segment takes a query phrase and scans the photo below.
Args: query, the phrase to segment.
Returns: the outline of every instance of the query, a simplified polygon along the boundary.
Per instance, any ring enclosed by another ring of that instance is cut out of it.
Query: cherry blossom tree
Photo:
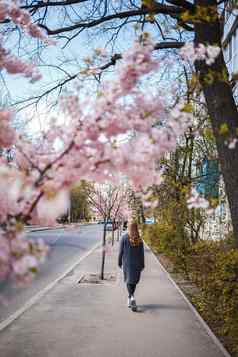
[[[0,170],[1,200],[1,205],[0,222],[1,226],[0,235],[0,281],[10,276],[14,276],[19,283],[26,283],[32,280],[34,274],[37,270],[40,263],[44,261],[48,249],[42,240],[35,242],[29,240],[25,241],[22,229],[23,221],[20,216],[29,215],[36,205],[31,200],[37,202],[37,197],[33,198],[34,194],[32,188],[34,173],[31,179],[26,170],[22,170],[14,165],[10,165],[6,157],[1,157]],[[30,15],[27,11],[20,9],[18,1],[11,0],[9,1],[0,1],[0,21],[9,20],[16,24],[19,28],[30,36],[48,42],[47,38],[43,32],[32,20]],[[5,70],[10,74],[20,74],[28,78],[33,82],[41,78],[40,74],[34,65],[26,63],[13,55],[10,51],[5,49],[3,38],[0,39],[0,69]],[[16,144],[20,138],[11,126],[12,112],[6,109],[0,109],[0,144],[1,148],[9,148]],[[41,211],[40,205],[38,211]]]
[[[122,209],[123,201],[125,203],[126,193],[120,186],[119,188],[107,183],[103,185],[95,185],[93,189],[89,190],[88,195],[88,202],[94,209],[98,215],[102,217],[104,221],[103,235],[102,240],[102,257],[100,275],[100,279],[104,280],[104,273],[106,250],[106,237],[107,225],[109,220],[113,222],[112,225],[112,232],[113,236],[112,239],[114,239],[114,223],[119,214]]]

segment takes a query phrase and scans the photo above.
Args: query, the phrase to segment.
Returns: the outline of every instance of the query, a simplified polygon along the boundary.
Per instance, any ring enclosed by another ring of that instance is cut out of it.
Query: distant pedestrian
[[[123,223],[123,231],[128,229],[127,228],[128,223],[129,222],[125,221]]]
[[[128,294],[128,305],[133,311],[137,311],[136,301],[134,295],[137,285],[140,279],[141,272],[144,268],[144,247],[142,239],[140,237],[137,224],[133,222],[128,224],[128,233],[124,234],[121,239],[120,244],[118,260],[118,264],[121,269],[123,266],[124,280],[127,284]]]

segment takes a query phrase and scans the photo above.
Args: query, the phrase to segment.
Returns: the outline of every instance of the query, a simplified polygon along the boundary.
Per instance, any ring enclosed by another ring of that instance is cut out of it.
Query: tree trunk
[[[114,244],[114,229],[115,225],[115,221],[113,218],[112,223],[112,247]]]
[[[121,225],[120,227],[120,222],[118,222],[117,233],[117,243],[119,241],[120,233],[120,229]]]
[[[105,263],[105,259],[106,251],[105,253],[106,245],[106,226],[107,224],[105,220],[103,233],[102,248],[102,257],[101,266],[100,279],[103,280],[104,280],[104,271]]]
[[[193,160],[194,142],[194,137],[192,133],[192,129],[190,127],[189,145],[188,165],[188,175],[187,180],[189,183],[190,184],[192,180],[192,170]],[[197,242],[196,241],[194,237],[194,233],[193,226],[194,228],[196,218],[195,217],[195,211],[193,207],[188,214],[190,215],[191,223],[191,227],[190,234],[191,240],[193,244]]]
[[[238,178],[238,145],[233,149],[229,149],[226,143],[226,138],[237,138],[238,120],[238,113],[230,84],[228,82],[228,74],[222,51],[213,65],[209,66],[200,62],[195,62],[196,70],[200,80],[207,104],[208,109],[216,142],[218,154],[221,170],[225,184],[226,193],[228,198],[233,226],[236,248],[238,248],[238,192],[237,188]],[[195,31],[195,44],[201,43],[221,46],[221,38],[222,36],[220,22],[218,17],[214,17],[205,23],[205,19],[194,23]],[[195,0],[195,6],[204,7],[212,6],[217,12],[217,4],[216,0]],[[225,123],[228,129],[227,134],[220,130],[223,127]],[[212,81],[207,80],[209,73],[212,73],[214,77]]]

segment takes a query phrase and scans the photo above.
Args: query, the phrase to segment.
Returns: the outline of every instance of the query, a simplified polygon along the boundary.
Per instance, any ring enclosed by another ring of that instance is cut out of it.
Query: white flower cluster
[[[219,54],[221,49],[217,46],[210,46],[212,45],[204,46],[206,45],[200,43],[196,48],[193,43],[187,43],[181,48],[180,53],[181,57],[185,60],[191,60],[194,62],[197,60],[201,61],[205,61],[208,66],[212,65]]]
[[[238,140],[237,138],[232,138],[234,139],[230,139],[229,142],[225,142],[226,145],[227,143],[228,148],[231,149],[235,149],[237,144]]]
[[[199,195],[195,188],[192,188],[190,195],[190,196],[187,200],[188,207],[189,209],[196,208],[201,208],[205,209],[209,208],[209,203],[206,199]]]

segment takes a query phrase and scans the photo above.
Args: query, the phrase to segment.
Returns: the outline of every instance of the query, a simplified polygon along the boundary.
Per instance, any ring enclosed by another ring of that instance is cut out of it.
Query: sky
[[[92,36],[92,31],[83,32],[73,40],[64,48],[65,40],[59,40],[55,46],[44,48],[35,40],[25,36],[20,39],[17,32],[11,33],[7,39],[6,46],[12,50],[17,55],[29,61],[31,56],[33,62],[39,64],[39,69],[43,76],[41,80],[33,84],[20,76],[10,76],[3,72],[0,75],[3,97],[7,95],[7,102],[15,104],[20,102],[25,99],[43,92],[57,84],[60,79],[65,78],[65,71],[71,75],[77,73],[86,67],[82,59],[88,56],[97,48],[103,48],[110,38],[109,34],[102,32]],[[54,91],[46,98],[40,101],[37,107],[33,106],[27,107],[18,114],[17,117],[20,121],[31,123],[26,126],[32,132],[37,131],[48,122],[49,116],[58,114],[55,104],[57,100],[58,91]],[[139,32],[132,23],[125,31],[121,31],[119,38],[115,45],[114,52],[122,52],[129,47]],[[146,83],[147,89],[145,90],[156,91],[159,89],[166,95],[168,91],[167,85],[172,73],[168,71],[160,75],[152,81]],[[88,92],[95,93],[98,87],[98,83],[91,79],[80,77],[80,84],[83,88],[85,93]],[[54,13],[50,13],[50,27],[55,28],[59,27],[61,22]],[[75,81],[71,81],[63,90],[63,95],[75,90]],[[105,76],[108,80],[111,80],[114,69],[111,68]],[[23,108],[29,103],[22,103],[15,107],[17,110]],[[108,53],[110,55],[112,48],[111,42],[107,47]],[[153,27],[148,24],[148,30],[153,33]],[[76,16],[73,13],[69,15]]]

